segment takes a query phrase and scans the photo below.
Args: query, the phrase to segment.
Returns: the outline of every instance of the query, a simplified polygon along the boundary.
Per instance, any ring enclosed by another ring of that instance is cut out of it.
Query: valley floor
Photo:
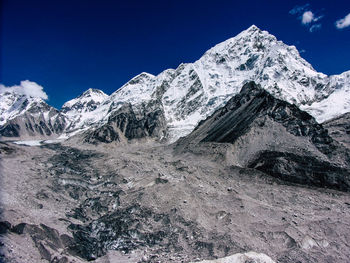
[[[176,154],[170,146],[143,144],[96,146],[74,146],[67,144],[49,144],[42,146],[23,146],[10,143],[0,143],[0,171],[1,253],[0,262],[83,262],[87,261],[102,262],[187,262],[218,258],[250,251],[265,254],[276,262],[350,262],[350,194],[338,191],[287,184],[253,169],[245,169],[228,165],[219,156],[200,154]]]

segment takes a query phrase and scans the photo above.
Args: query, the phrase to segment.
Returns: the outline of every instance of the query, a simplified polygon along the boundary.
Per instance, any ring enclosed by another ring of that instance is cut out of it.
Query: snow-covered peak
[[[7,91],[0,94],[0,125],[4,125],[7,121],[12,119],[28,111],[31,112],[42,111],[46,111],[51,107],[45,103],[41,98],[28,96],[25,95]]]
[[[220,43],[207,51],[200,59],[193,63],[180,65],[176,70],[173,78],[165,92],[162,100],[169,125],[175,139],[179,136],[185,135],[195,127],[199,121],[212,113],[216,109],[224,105],[227,100],[239,92],[242,86],[249,81],[254,81],[279,98],[298,105],[309,103],[326,96],[332,89],[326,89],[326,84],[330,81],[327,76],[314,70],[311,65],[301,57],[295,46],[288,46],[266,31],[261,30],[255,26],[251,27],[234,37]]]
[[[261,30],[254,24],[253,24],[246,30],[244,31],[252,31]]]
[[[109,95],[106,95],[102,90],[90,88],[88,90],[82,93],[79,97],[92,97],[99,96],[106,97]]]
[[[67,102],[63,105],[61,110],[70,121],[69,125],[67,125],[66,130],[72,130],[81,129],[99,121],[102,117],[94,112],[98,109],[98,108],[109,96],[102,91],[97,89],[92,89],[90,88],[77,97]]]
[[[143,72],[133,78],[112,94],[109,99],[104,103],[106,104],[113,103],[114,108],[125,103],[138,104],[144,101],[149,101],[153,92],[154,87],[153,83],[154,83],[156,77],[151,74]]]
[[[84,112],[94,110],[97,106],[98,105],[108,97],[109,96],[102,91],[97,89],[92,89],[90,88],[77,97],[65,103],[62,107],[62,112],[67,113],[71,111]]]

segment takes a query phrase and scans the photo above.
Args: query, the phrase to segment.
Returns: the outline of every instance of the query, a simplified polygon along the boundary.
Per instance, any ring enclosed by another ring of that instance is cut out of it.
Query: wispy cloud
[[[316,15],[316,13],[312,11],[309,4],[306,4],[302,6],[296,6],[288,12],[292,15],[296,15],[298,20],[300,20],[302,25],[307,26],[310,32],[313,32],[317,30],[321,29],[322,25],[319,23],[315,24],[325,16],[321,15]]]
[[[7,87],[2,84],[0,84],[0,93],[11,92],[28,96],[33,97],[37,97],[46,100],[48,99],[48,97],[42,86],[41,86],[35,82],[29,81],[30,80],[25,80],[20,82],[20,85],[16,85]]]
[[[349,14],[344,17],[344,18],[337,20],[335,24],[338,29],[342,29],[347,27],[350,26],[350,12]]]
[[[306,10],[310,5],[308,4],[306,4],[302,6],[298,6],[298,5],[294,7],[294,8],[289,11],[290,14],[293,15],[299,15],[305,11],[303,10]]]
[[[309,29],[310,32],[313,32],[321,29],[322,25],[320,24],[316,24],[312,25]]]

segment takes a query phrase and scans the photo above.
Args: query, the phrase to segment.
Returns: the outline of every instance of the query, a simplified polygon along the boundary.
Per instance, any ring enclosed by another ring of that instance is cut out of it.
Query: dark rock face
[[[305,112],[298,109],[296,106],[275,98],[266,91],[262,89],[254,83],[250,82],[243,87],[239,95],[232,98],[224,107],[214,114],[216,118],[220,118],[212,124],[209,132],[202,142],[211,142],[232,143],[249,130],[251,124],[260,117],[267,117],[278,123],[282,124],[288,132],[296,136],[305,136],[310,137],[311,141],[322,149],[326,145],[330,145],[332,140],[325,129],[319,124],[315,120],[312,116]],[[263,126],[263,121],[258,124]]]
[[[327,130],[322,125],[317,123],[314,118],[307,113],[302,111],[295,106],[274,97],[254,83],[250,82],[243,86],[241,92],[230,100],[227,104],[205,120],[201,122],[193,132],[185,138],[178,141],[176,147],[189,150],[199,145],[215,143],[234,145],[228,151],[234,160],[234,164],[246,167],[255,168],[269,174],[287,181],[304,184],[338,189],[346,191],[350,190],[349,166],[350,162],[350,154],[348,150],[330,137]]]
[[[92,131],[88,131],[84,136],[84,142],[95,143],[101,142],[108,143],[115,141],[120,142],[122,137],[127,139],[125,140],[140,139],[149,137],[161,140],[167,134],[166,122],[163,110],[159,105],[159,101],[152,101],[145,105],[141,105],[136,109],[130,104],[125,105],[111,113],[106,124]]]
[[[106,143],[116,142],[120,142],[120,136],[118,131],[112,126],[108,124],[104,125],[104,126],[92,131],[88,132],[84,137],[84,141],[89,143],[96,144],[99,142]]]
[[[0,128],[0,134],[5,137],[19,137],[20,133],[20,126],[18,124],[9,122],[11,123],[6,124]]]
[[[13,146],[3,142],[0,142],[0,155],[10,155],[16,152],[15,148]]]
[[[6,234],[11,228],[11,224],[7,221],[1,221],[0,224],[0,235]]]
[[[328,131],[331,137],[343,144],[345,146],[349,148],[350,148],[350,113],[346,113],[338,117],[323,123],[323,125]]]
[[[278,178],[295,183],[307,185],[313,185],[319,187],[326,187],[344,191],[349,191],[349,170],[335,165],[331,163],[319,160],[310,156],[302,156],[291,153],[287,153],[266,151],[267,152],[261,152],[256,159],[252,160],[248,167],[257,169]]]

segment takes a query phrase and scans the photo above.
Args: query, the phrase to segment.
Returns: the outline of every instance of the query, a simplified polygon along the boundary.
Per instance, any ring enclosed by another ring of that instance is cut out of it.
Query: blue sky
[[[264,30],[268,31],[287,44],[296,46],[303,56],[317,70],[327,74],[337,74],[350,69],[350,25],[350,6],[349,1],[289,1],[273,0],[225,1],[221,0],[211,1],[159,1],[55,0],[2,0],[0,62],[0,82],[6,86],[18,85],[22,80],[30,80],[42,86],[48,95],[50,104],[58,108],[66,101],[80,94],[88,88],[98,88],[109,94],[117,89],[134,76],[142,72],[157,74],[168,68],[176,68],[181,62],[194,62],[208,49],[218,43],[236,35],[253,24]]]

